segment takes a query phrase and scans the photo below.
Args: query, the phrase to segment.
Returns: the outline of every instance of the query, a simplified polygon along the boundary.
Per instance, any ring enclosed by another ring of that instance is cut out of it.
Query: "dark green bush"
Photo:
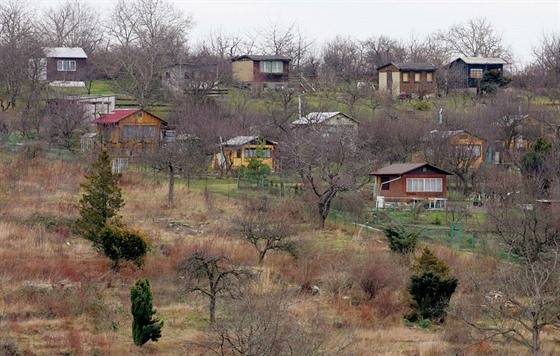
[[[398,225],[390,225],[382,229],[383,230],[389,242],[389,248],[394,252],[405,255],[406,254],[412,253],[415,251],[420,234],[418,230],[408,229],[402,226]]]
[[[152,318],[157,311],[153,309],[152,300],[152,294],[149,282],[147,279],[138,279],[135,284],[131,289],[131,310],[133,317],[132,332],[133,340],[136,345],[144,345],[148,340],[157,341],[161,336],[161,330],[163,326],[163,322]]]
[[[99,232],[100,248],[104,255],[113,261],[113,268],[117,269],[122,260],[132,262],[138,267],[142,266],[144,258],[147,253],[149,247],[143,234],[138,231],[125,227],[110,225],[108,225]]]

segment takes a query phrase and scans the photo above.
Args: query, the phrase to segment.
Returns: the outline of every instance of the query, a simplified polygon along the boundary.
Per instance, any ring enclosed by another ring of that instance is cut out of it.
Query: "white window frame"
[[[259,66],[259,71],[262,73],[283,74],[283,62],[281,61],[260,61]]]
[[[474,68],[470,69],[470,76],[471,78],[480,79],[483,77],[483,69],[477,68]],[[475,74],[476,73],[478,74]]]
[[[76,61],[74,60],[57,60],[57,71],[76,71]]]
[[[443,192],[443,178],[406,178],[406,192]]]

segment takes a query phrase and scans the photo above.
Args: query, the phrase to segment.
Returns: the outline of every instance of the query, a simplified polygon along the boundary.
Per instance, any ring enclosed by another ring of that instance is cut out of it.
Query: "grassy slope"
[[[232,238],[230,220],[239,213],[242,202],[232,194],[225,194],[228,185],[212,183],[209,195],[203,195],[205,183],[194,181],[189,190],[185,185],[177,184],[176,205],[171,208],[165,204],[166,182],[127,173],[122,182],[126,204],[122,212],[126,223],[146,232],[154,249],[149,255],[143,269],[122,268],[118,273],[110,270],[107,261],[91,249],[87,241],[72,235],[65,223],[76,217],[75,203],[79,194],[79,185],[87,164],[37,159],[28,162],[16,156],[2,154],[0,163],[0,342],[5,344],[10,342],[29,354],[53,354],[58,351],[73,354],[186,354],[185,342],[196,340],[207,328],[207,301],[198,295],[185,296],[174,277],[173,267],[184,251],[201,242],[214,242],[225,247],[234,258],[255,266],[254,250]],[[464,350],[482,353],[502,346],[483,344],[472,344],[463,325],[450,322],[445,326],[426,330],[406,327],[400,316],[409,309],[405,289],[406,273],[394,276],[400,282],[371,303],[364,301],[357,285],[347,290],[336,285],[360,265],[356,262],[360,256],[387,256],[387,249],[383,237],[359,230],[342,230],[332,225],[325,231],[315,231],[312,222],[299,217],[291,223],[298,225],[301,239],[308,241],[308,252],[296,261],[278,254],[269,256],[261,273],[261,284],[268,289],[276,289],[281,284],[296,292],[306,278],[323,289],[321,295],[294,294],[292,312],[303,320],[320,313],[327,327],[340,326],[332,331],[335,335],[355,331],[351,350],[360,355],[405,353],[426,355]],[[129,288],[137,277],[149,277],[154,293],[154,305],[165,324],[162,339],[157,343],[149,343],[141,348],[131,345]],[[436,253],[448,262],[461,281],[463,271],[482,265],[480,260],[436,246]],[[394,260],[388,270],[402,270]]]

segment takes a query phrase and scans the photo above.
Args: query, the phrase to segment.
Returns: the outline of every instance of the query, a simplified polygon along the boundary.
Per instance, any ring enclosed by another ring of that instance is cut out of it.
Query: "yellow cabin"
[[[242,167],[247,167],[249,163],[252,159],[259,159],[263,163],[270,167],[271,171],[275,169],[274,151],[277,145],[276,142],[270,141],[258,136],[237,136],[225,142],[222,147],[221,151],[214,154],[214,158],[212,162],[212,170],[222,169],[228,167],[235,168]]]
[[[153,148],[159,145],[161,138],[161,128],[167,124],[167,122],[152,114],[142,109],[116,109],[109,113],[101,116],[97,119],[93,121],[97,126],[97,133],[101,138],[102,142],[116,148],[130,149],[147,148]]]
[[[427,136],[422,138],[423,144],[423,150],[413,154],[412,158],[413,162],[422,162],[426,161],[444,164],[447,158],[455,161],[460,160],[468,161],[468,165],[475,169],[479,167],[484,163],[485,159],[483,151],[485,140],[464,130],[442,131],[434,130]],[[467,162],[462,163],[467,165]]]

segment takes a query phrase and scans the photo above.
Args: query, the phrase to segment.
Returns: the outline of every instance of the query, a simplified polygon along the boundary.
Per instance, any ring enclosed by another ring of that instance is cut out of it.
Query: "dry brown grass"
[[[202,244],[222,249],[236,262],[248,266],[258,276],[256,292],[285,291],[292,305],[290,312],[309,325],[320,323],[332,333],[333,339],[354,329],[355,339],[350,350],[359,355],[384,355],[411,354],[420,355],[449,354],[468,346],[468,353],[480,354],[495,347],[473,343],[459,326],[446,326],[424,329],[405,327],[401,317],[410,308],[405,286],[407,277],[400,272],[405,267],[392,260],[383,237],[357,229],[342,229],[333,224],[325,231],[314,230],[301,202],[275,200],[277,218],[286,220],[296,228],[298,238],[304,246],[297,260],[279,252],[270,252],[262,267],[258,267],[254,248],[236,237],[232,220],[247,208],[247,200],[228,197],[177,186],[175,204],[169,207],[166,200],[167,186],[159,180],[135,174],[126,174],[121,181],[126,204],[121,212],[126,223],[145,232],[153,248],[141,270],[127,266],[116,272],[109,269],[109,262],[92,249],[89,242],[72,234],[68,225],[77,215],[76,206],[86,165],[75,162],[50,161],[39,158],[29,161],[5,155],[0,161],[0,335],[28,354],[115,354],[158,355],[200,353],[200,349],[189,349],[189,341],[198,340],[207,328],[207,299],[197,294],[185,295],[173,271],[180,258]],[[140,347],[132,346],[129,289],[137,277],[147,277],[151,283],[158,316],[165,321],[162,340]],[[358,285],[355,270],[369,260],[382,261],[378,276],[393,276],[397,283],[390,283],[370,302]],[[433,247],[434,252],[450,266],[453,274],[465,281],[470,267],[479,270],[492,267],[493,260],[477,256],[458,253],[442,247]],[[460,283],[458,296],[471,294],[470,284]],[[308,291],[313,284],[319,286],[321,293],[313,295]],[[559,337],[550,330],[549,339]]]

